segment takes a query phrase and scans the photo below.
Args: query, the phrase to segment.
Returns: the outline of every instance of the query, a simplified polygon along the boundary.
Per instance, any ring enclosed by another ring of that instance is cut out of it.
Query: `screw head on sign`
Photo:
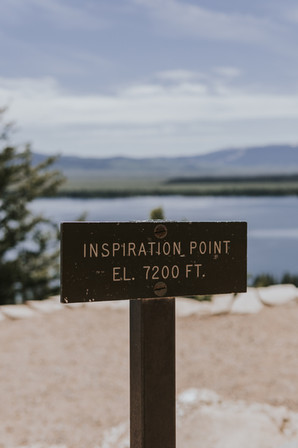
[[[161,239],[166,237],[167,233],[167,229],[165,225],[163,224],[159,224],[155,226],[154,230],[154,234],[157,238]]]
[[[166,295],[167,291],[167,285],[163,282],[159,282],[155,284],[153,289],[156,296],[162,297]]]

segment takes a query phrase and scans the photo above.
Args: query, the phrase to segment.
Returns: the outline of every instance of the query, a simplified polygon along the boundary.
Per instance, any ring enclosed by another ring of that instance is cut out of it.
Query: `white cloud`
[[[188,70],[176,69],[178,70],[170,70],[159,72],[156,76],[157,79],[159,79],[172,82],[180,82],[191,81],[199,77],[200,77],[200,73],[195,72]]]
[[[107,26],[108,22],[98,10],[94,11],[93,4],[86,1],[84,3],[84,7],[76,7],[72,2],[53,0],[26,0],[26,3],[22,0],[1,0],[0,11],[2,19],[8,20],[11,23],[16,24],[24,21],[28,14],[28,10],[32,9],[38,12],[37,20],[40,20],[40,14],[44,15],[46,19],[54,22],[65,29],[83,29],[87,30],[94,29],[103,28]]]
[[[107,152],[110,147],[124,149],[128,147],[143,148],[152,153],[147,146],[154,141],[155,148],[163,146],[165,151],[165,139],[171,141],[169,152],[182,141],[200,145],[206,149],[212,140],[214,148],[226,146],[234,141],[236,136],[245,145],[252,137],[259,142],[266,140],[270,143],[282,139],[287,142],[287,135],[293,141],[298,139],[297,123],[298,117],[298,95],[253,92],[229,87],[209,89],[206,85],[198,82],[183,82],[171,85],[157,84],[137,85],[128,87],[112,95],[81,95],[66,93],[52,78],[38,79],[10,79],[0,78],[0,105],[9,105],[9,114],[26,133],[31,132],[29,138],[45,149],[51,141],[51,147],[60,149],[66,147],[73,148],[73,152],[87,147],[91,148],[107,142],[104,147]],[[278,125],[285,127],[283,133],[278,135]]]
[[[88,7],[88,2],[84,2],[84,8],[75,6],[71,3],[63,2],[55,0],[29,0],[31,4],[42,10],[54,20],[60,23],[64,28],[93,29],[101,28],[106,26],[106,21],[102,19],[102,15],[97,13],[99,11],[94,11]]]
[[[11,103],[11,113],[24,123],[47,123],[56,125],[86,123],[97,123],[103,125],[127,124],[132,125],[151,125],[163,123],[183,123],[207,119],[213,121],[241,120],[253,118],[288,117],[298,117],[298,99],[296,94],[274,94],[246,91],[228,87],[218,90],[209,90],[204,84],[196,82],[184,82],[169,86],[158,84],[136,85],[125,88],[113,95],[81,95],[65,93],[52,78],[37,79],[10,79],[0,78],[0,104]]]
[[[225,78],[236,78],[240,76],[242,71],[235,67],[223,66],[225,67],[217,67],[214,72],[224,77]]]
[[[147,8],[150,13],[159,21],[176,33],[191,36],[195,36],[212,40],[230,40],[240,42],[252,42],[256,43],[263,42],[269,42],[280,29],[277,25],[273,23],[267,18],[261,18],[248,14],[232,13],[228,13],[205,8],[180,0],[132,0],[137,4]]]

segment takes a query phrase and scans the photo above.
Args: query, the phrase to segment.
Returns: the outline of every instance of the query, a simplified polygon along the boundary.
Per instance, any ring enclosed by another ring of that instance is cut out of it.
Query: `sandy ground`
[[[0,322],[0,339],[1,343],[0,362],[0,448],[59,446],[70,448],[93,448],[101,446],[106,429],[129,421],[129,330],[128,309],[110,310],[96,303],[95,306],[65,310],[22,320]],[[177,319],[177,395],[189,388],[207,388],[216,392],[226,399],[266,403],[276,406],[284,405],[298,412],[298,305],[290,305],[282,307],[266,308],[256,315],[190,316]]]

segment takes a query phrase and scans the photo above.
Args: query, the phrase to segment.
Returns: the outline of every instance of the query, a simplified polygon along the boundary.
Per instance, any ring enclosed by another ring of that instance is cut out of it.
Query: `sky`
[[[6,119],[15,120],[17,131],[12,138],[18,144],[30,142],[34,151],[42,153],[100,157],[123,156],[135,157],[193,155],[223,149],[282,143],[294,145],[298,143],[298,5],[297,0],[148,0],[1,0],[0,5],[0,107],[7,107]]]

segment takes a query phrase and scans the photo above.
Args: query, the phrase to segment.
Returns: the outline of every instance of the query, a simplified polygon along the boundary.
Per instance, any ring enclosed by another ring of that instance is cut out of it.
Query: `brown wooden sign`
[[[210,294],[246,291],[247,279],[247,248],[247,224],[243,222],[148,222],[67,222],[61,224],[61,301],[65,303],[72,302],[85,302],[124,299],[170,297],[200,294]]]

